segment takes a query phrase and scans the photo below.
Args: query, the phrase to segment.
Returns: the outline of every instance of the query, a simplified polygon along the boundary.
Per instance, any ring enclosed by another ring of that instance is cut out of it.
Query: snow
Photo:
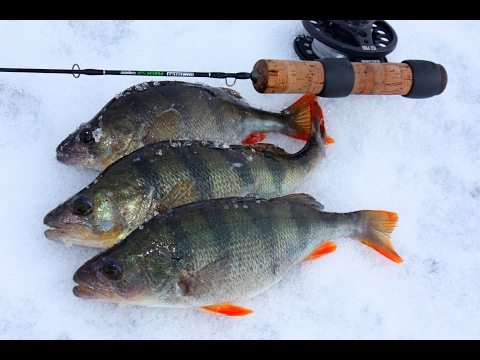
[[[479,47],[471,46],[471,39],[480,36],[480,20],[386,20],[398,34],[398,46],[386,59],[394,64],[409,59],[428,60],[445,66],[449,81],[443,94],[425,99],[409,99],[396,95],[353,95],[343,98],[318,98],[324,114],[327,132],[336,142],[328,146],[326,157],[297,191],[309,193],[325,206],[324,211],[346,212],[364,209],[396,211],[400,217],[390,239],[405,262],[396,264],[351,238],[337,242],[337,250],[317,260],[299,264],[281,282],[260,295],[237,304],[255,311],[244,318],[219,316],[193,309],[153,308],[112,304],[80,299],[72,294],[74,271],[100,250],[55,242],[45,238],[43,219],[46,213],[94,180],[98,173],[61,164],[55,159],[55,147],[81,124],[91,119],[111,98],[134,85],[159,78],[132,76],[74,76],[66,74],[0,73],[0,166],[2,170],[0,218],[0,339],[480,339],[480,125]],[[307,34],[300,20],[148,21],[116,21],[0,20],[1,67],[69,69],[76,63],[83,69],[139,70],[203,72],[250,72],[258,59],[298,59],[292,46],[296,35]],[[279,112],[297,100],[301,94],[257,94],[250,80],[237,80],[232,88],[240,93],[251,106]],[[269,135],[266,140],[293,152],[302,145],[300,141]],[[197,82],[225,88],[224,79],[194,78],[161,78]]]

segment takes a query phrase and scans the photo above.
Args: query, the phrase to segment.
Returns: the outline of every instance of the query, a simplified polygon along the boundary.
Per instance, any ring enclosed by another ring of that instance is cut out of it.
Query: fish
[[[89,121],[82,124],[56,147],[56,159],[62,163],[78,167],[102,171],[111,163],[139,148],[156,142],[168,140],[207,140],[221,143],[250,145],[264,140],[267,133],[277,133],[307,141],[310,130],[307,101],[299,100],[280,112],[271,112],[250,106],[240,94],[233,89],[212,87],[205,84],[176,81],[150,81],[131,86],[113,98]],[[307,93],[306,98],[313,97]]]
[[[207,200],[186,204],[157,215],[131,233],[123,240],[96,255],[77,269],[73,276],[74,283],[73,294],[79,298],[107,302],[153,307],[166,307],[203,310],[219,315],[240,316],[251,314],[253,310],[238,305],[241,301],[255,296],[266,291],[283,279],[292,268],[300,263],[316,259],[336,250],[335,239],[352,238],[372,248],[390,260],[400,264],[403,260],[392,246],[390,235],[398,220],[398,213],[382,210],[363,210],[344,213],[323,212],[323,205],[307,194],[299,193],[267,200],[256,197],[235,197]]]
[[[326,148],[326,135],[323,114],[320,106],[315,98],[305,99],[309,108],[311,128],[309,138],[301,149],[295,153],[290,153],[273,144],[261,143],[250,145],[228,145],[205,141],[163,141],[140,148],[112,163],[88,185],[45,215],[43,223],[51,228],[44,231],[45,236],[49,239],[77,245],[101,248],[106,248],[123,239],[133,230],[159,212],[190,202],[225,197],[255,195],[265,198],[278,197],[292,192],[310,178],[313,169],[325,158]]]

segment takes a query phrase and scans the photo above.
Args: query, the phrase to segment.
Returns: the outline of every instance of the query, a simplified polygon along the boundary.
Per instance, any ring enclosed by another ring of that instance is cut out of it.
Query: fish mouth
[[[125,301],[118,293],[109,287],[98,284],[98,280],[90,273],[92,267],[85,265],[76,271],[73,277],[73,281],[79,285],[74,286],[72,290],[75,296],[84,299],[91,299],[100,301],[109,302],[121,303]]]
[[[80,284],[73,287],[72,291],[75,296],[82,299],[99,301],[111,303],[126,304],[134,305],[151,306],[155,306],[155,298],[154,300],[147,298],[141,293],[134,296],[123,296],[116,291],[110,288],[98,285],[93,286],[80,281],[74,277],[74,281]]]
[[[98,300],[99,301],[120,303],[123,302],[121,297],[120,297],[112,290],[104,287],[98,286],[93,286],[82,284],[80,284],[73,287],[72,291],[75,296],[84,299]]]
[[[83,246],[98,248],[107,248],[118,240],[114,237],[113,239],[109,234],[95,235],[92,230],[88,226],[81,224],[67,224],[56,221],[46,221],[44,224],[52,228],[44,231],[44,235],[50,240]]]
[[[105,169],[106,165],[104,164],[105,160],[101,160],[95,159],[95,156],[86,151],[80,152],[81,151],[76,152],[72,150],[68,151],[63,151],[57,148],[56,159],[60,162],[67,165],[74,166],[78,168],[86,168],[98,171],[101,171]]]
[[[56,147],[56,156],[57,160],[61,162],[66,164],[73,165],[78,163],[84,161],[84,159],[88,154],[87,148],[82,148],[78,146],[70,145],[71,140],[73,143],[73,138],[74,137],[70,136]]]
[[[98,284],[98,280],[92,273],[92,266],[91,262],[87,262],[74,273],[73,277],[73,281],[78,284],[78,285],[73,288],[73,294],[80,298],[87,299],[106,300],[110,298],[109,293],[110,293],[107,288]]]
[[[95,292],[94,288],[81,285],[78,285],[73,288],[73,294],[77,297],[84,299],[95,299],[99,296],[97,296],[97,292]]]
[[[111,290],[103,287],[97,286],[89,286],[80,284],[73,287],[72,291],[75,296],[84,299],[90,299],[107,302],[115,302],[119,303],[123,301]]]
[[[89,168],[97,171],[101,171],[105,169],[106,165],[113,161],[108,156],[102,157],[98,157],[99,155],[97,150],[91,147],[87,147],[83,146],[70,144],[74,140],[67,139],[57,146],[56,151],[56,159],[61,163],[79,168]]]

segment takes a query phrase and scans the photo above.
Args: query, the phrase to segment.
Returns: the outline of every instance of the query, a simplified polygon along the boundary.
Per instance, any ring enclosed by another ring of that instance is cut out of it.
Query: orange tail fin
[[[322,124],[322,131],[324,131],[324,122],[323,113],[321,108],[317,101],[317,96],[313,94],[304,95],[281,113],[287,118],[287,125],[284,134],[303,141],[307,141],[309,137],[311,129],[311,124],[313,116],[311,112],[311,104],[316,103],[315,111],[317,111]],[[327,144],[333,143],[334,139],[326,135],[327,140]]]
[[[358,236],[358,240],[377,251],[381,254],[393,261],[399,263],[403,262],[403,259],[397,254],[392,245],[389,236],[396,224],[399,216],[394,212],[369,210],[360,211],[362,213],[366,222],[365,231]]]
[[[308,139],[310,133],[311,125],[310,103],[317,100],[317,96],[313,94],[304,95],[286,109],[281,112],[286,116],[287,124],[286,128],[289,133],[285,134],[304,141]]]
[[[252,310],[231,304],[216,304],[214,305],[206,306],[202,306],[201,309],[220,315],[233,316],[244,316],[254,312]]]

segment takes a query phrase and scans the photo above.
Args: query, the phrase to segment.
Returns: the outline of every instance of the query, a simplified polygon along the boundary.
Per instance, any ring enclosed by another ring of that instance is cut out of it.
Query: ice
[[[98,142],[103,135],[103,133],[101,128],[97,128],[96,130],[92,131],[92,134],[96,142]]]
[[[348,212],[365,209],[395,211],[400,216],[390,240],[405,262],[396,264],[355,240],[337,241],[337,250],[314,261],[298,264],[280,283],[253,298],[236,303],[255,311],[246,317],[224,317],[193,309],[152,308],[111,304],[79,299],[72,294],[74,272],[100,250],[50,241],[44,235],[43,217],[52,209],[92,182],[99,174],[57,162],[55,148],[71,131],[94,117],[113,97],[126,95],[125,90],[156,79],[138,76],[73,76],[66,74],[0,73],[1,176],[0,241],[0,339],[438,339],[480,339],[480,125],[479,47],[472,46],[472,40],[480,36],[480,20],[386,20],[398,34],[397,48],[386,57],[393,64],[409,59],[429,60],[445,66],[449,81],[443,94],[426,99],[408,99],[401,96],[353,95],[343,98],[320,98],[327,134],[336,140],[326,148],[326,156],[297,192],[307,192],[324,205],[327,212]],[[306,33],[301,20],[131,21],[1,20],[0,25],[1,67],[70,69],[76,62],[81,68],[213,72],[249,72],[258,59],[298,60],[292,44],[297,35]],[[296,94],[257,94],[250,80],[237,80],[233,88],[252,106],[271,111],[285,109],[302,95]],[[293,153],[302,147],[304,142],[278,135],[270,135],[265,139]],[[223,78],[161,78],[204,83],[212,86],[227,87]]]

